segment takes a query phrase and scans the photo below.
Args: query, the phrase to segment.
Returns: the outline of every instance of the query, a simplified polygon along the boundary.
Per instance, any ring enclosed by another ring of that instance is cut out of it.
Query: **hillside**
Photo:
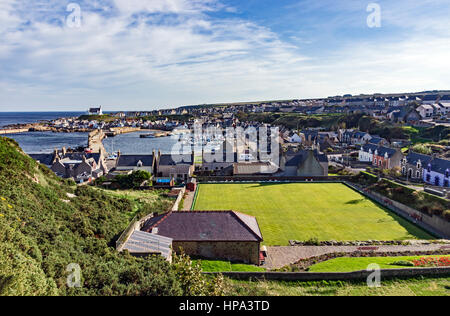
[[[127,226],[131,216],[137,212],[136,205],[129,199],[104,193],[86,186],[78,188],[68,181],[61,180],[45,167],[40,165],[23,153],[17,144],[11,139],[0,137],[0,295],[181,295],[218,293],[216,280],[205,280],[193,269],[183,269],[191,264],[187,258],[178,258],[172,266],[159,257],[143,259],[134,258],[128,254],[120,254],[115,251],[114,244],[119,235]],[[69,288],[66,283],[69,272],[65,271],[70,263],[80,264],[82,275],[81,288]],[[140,206],[147,212],[160,210],[166,203],[163,198],[152,198],[148,203]],[[196,281],[195,288],[190,282]]]

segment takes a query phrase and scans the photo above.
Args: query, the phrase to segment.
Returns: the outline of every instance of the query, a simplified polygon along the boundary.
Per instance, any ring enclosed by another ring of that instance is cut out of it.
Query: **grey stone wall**
[[[186,255],[211,259],[216,260],[221,260],[234,261],[252,264],[259,265],[259,258],[260,244],[256,242],[186,242],[173,241],[172,247],[176,253],[180,253],[182,249]]]
[[[308,272],[222,272],[223,275],[230,278],[241,280],[248,280],[252,279],[265,280],[290,281],[310,281],[333,280],[339,280],[343,281],[350,280],[365,281],[374,271],[364,271],[348,272],[326,272],[322,273]],[[430,276],[446,277],[450,276],[450,267],[445,267],[441,268],[416,268],[394,269],[386,269],[380,270],[381,280],[385,279],[400,278],[412,278],[422,276]],[[217,273],[204,273],[207,274],[219,274]]]

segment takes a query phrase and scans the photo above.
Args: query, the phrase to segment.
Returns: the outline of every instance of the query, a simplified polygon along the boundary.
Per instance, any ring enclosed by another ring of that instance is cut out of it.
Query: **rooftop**
[[[250,241],[259,242],[263,240],[256,218],[245,214],[233,211],[202,211],[198,212],[170,212],[153,218],[149,220],[144,224],[143,231],[150,232],[155,228],[158,228],[158,235],[171,238],[175,241]]]

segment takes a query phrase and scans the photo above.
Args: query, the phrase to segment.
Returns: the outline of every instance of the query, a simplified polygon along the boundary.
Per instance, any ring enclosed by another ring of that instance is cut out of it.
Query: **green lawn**
[[[400,261],[410,261],[418,259],[425,257],[431,257],[435,258],[442,257],[450,257],[449,255],[444,256],[420,256],[398,257],[366,257],[358,258],[346,257],[338,258],[322,262],[314,265],[310,267],[309,272],[346,272],[359,271],[367,269],[368,265],[375,263],[379,265],[381,269],[389,269],[408,268],[412,268],[409,267],[393,265],[393,263]]]
[[[263,268],[252,265],[244,264],[236,264],[225,261],[201,260],[193,260],[194,264],[196,263],[200,263],[203,272],[262,272],[267,271]]]
[[[366,282],[349,282],[333,281],[311,282],[291,282],[269,281],[241,281],[231,280],[231,287],[228,295],[241,296],[450,296],[450,278],[421,278],[419,279],[395,280],[382,280],[380,288],[371,288],[367,286]]]
[[[391,213],[343,184],[335,183],[310,183],[267,184],[248,183],[244,184],[200,184],[196,201],[194,206],[194,210],[233,210],[256,216],[266,245],[288,245],[289,240],[308,240],[315,237],[321,240],[338,240],[342,241],[359,240],[390,240],[421,239],[433,239],[430,235],[407,221]]]

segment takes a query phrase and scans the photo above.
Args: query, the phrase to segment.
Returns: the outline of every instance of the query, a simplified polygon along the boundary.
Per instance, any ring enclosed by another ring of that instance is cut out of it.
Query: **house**
[[[232,176],[233,174],[234,164],[238,162],[238,156],[236,152],[231,153],[232,157],[228,157],[225,148],[226,144],[223,144],[224,148],[221,148],[221,150],[209,155],[203,154],[203,163],[199,166],[195,166],[196,170],[200,171],[204,173],[207,173],[220,176]]]
[[[97,164],[94,158],[87,158],[86,155],[83,155],[80,160],[74,157],[66,157],[61,159],[58,155],[55,159],[50,169],[58,176],[64,178],[73,178],[75,182],[80,183],[90,182],[91,180],[96,179],[100,177],[106,173],[102,168],[102,166]]]
[[[142,231],[156,235],[166,237],[172,239],[172,250],[178,253],[183,252],[189,256],[217,260],[223,260],[240,262],[258,265],[260,264],[260,243],[264,241],[256,218],[242,213],[231,211],[202,211],[198,212],[170,212],[150,219],[144,223]]]
[[[445,108],[447,114],[450,113],[450,95],[445,95],[443,96],[442,96],[439,103],[441,104],[441,106]]]
[[[389,145],[389,142],[385,139],[378,136],[374,136],[367,142],[370,144],[372,144],[378,146],[385,146]]]
[[[422,181],[424,176],[423,172],[425,167],[431,162],[432,158],[431,156],[421,154],[410,151],[409,153],[402,161],[401,168],[402,166],[402,174],[410,180],[418,180]]]
[[[428,95],[424,96],[422,100],[423,102],[423,104],[428,105],[435,104],[438,100],[439,96],[437,95]]]
[[[115,171],[134,171],[141,170],[146,171],[152,174],[154,173],[155,163],[155,154],[149,155],[124,155],[119,152],[118,157],[116,164]]]
[[[40,153],[36,154],[29,154],[29,156],[37,162],[46,166],[49,168],[51,168],[55,158],[55,154],[53,153]]]
[[[400,168],[402,159],[403,159],[403,155],[399,149],[394,149],[386,147],[380,146],[374,152],[372,165],[381,169],[387,169]]]
[[[102,107],[101,106],[96,108],[91,108],[89,109],[87,114],[90,115],[103,115]]]
[[[434,114],[435,109],[434,108],[431,104],[425,104],[425,103],[421,105],[415,110],[421,115],[422,119],[432,118]]]
[[[356,145],[360,145],[368,143],[373,137],[370,134],[363,132],[358,131],[354,133],[351,138],[351,144]]]
[[[167,178],[171,178],[178,182],[186,182],[193,176],[195,168],[194,165],[194,159],[193,154],[188,155],[176,154],[163,154],[162,155],[160,151],[156,157],[155,164],[155,174],[159,179],[160,177]]]
[[[328,159],[326,155],[320,153],[316,150],[301,150],[297,152],[289,152],[283,155],[280,167],[282,171],[281,176],[298,176],[302,177],[315,176],[328,176]]]
[[[90,182],[92,180],[107,174],[109,171],[105,161],[103,151],[96,153],[75,152],[67,151],[64,147],[60,150],[56,150],[52,153],[38,154],[30,154],[30,157],[37,161],[37,162],[45,165],[53,171],[57,176],[64,178],[73,178],[78,183]]]
[[[450,161],[445,159],[436,158],[432,158],[432,160],[425,166],[423,173],[423,181],[433,186],[450,187]]]
[[[421,116],[419,112],[414,109],[412,109],[404,116],[403,121],[407,123],[415,123],[420,121],[421,120]],[[449,106],[450,108],[450,103]]]
[[[374,154],[378,146],[373,144],[364,144],[359,151],[358,158],[359,161],[362,162],[368,162],[372,163],[374,159]]]

